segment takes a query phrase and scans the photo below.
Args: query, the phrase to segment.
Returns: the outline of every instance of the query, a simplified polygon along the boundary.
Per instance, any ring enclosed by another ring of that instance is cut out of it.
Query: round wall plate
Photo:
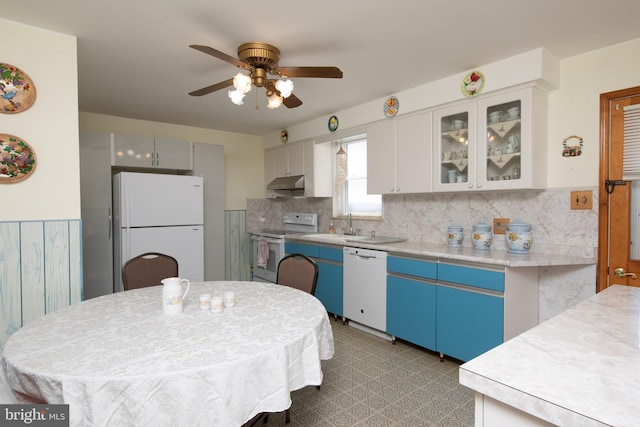
[[[283,144],[287,142],[288,140],[288,132],[286,129],[282,129],[281,132],[280,137],[281,141]]]
[[[338,128],[339,124],[339,120],[338,120],[337,116],[333,115],[329,118],[328,123],[328,128],[331,132],[335,132]]]
[[[14,114],[19,113],[29,108],[35,102],[36,94],[35,86],[32,80],[25,72],[10,64],[0,63],[0,113],[9,114]]]
[[[27,142],[16,136],[8,134],[0,134],[0,184],[5,183],[14,183],[19,182],[31,176],[36,167],[36,155],[34,150]]]
[[[461,90],[464,95],[468,97],[472,97],[476,96],[481,93],[484,87],[485,82],[485,78],[482,72],[476,70],[469,73],[465,76],[462,82],[461,86]]]
[[[386,117],[390,118],[395,116],[398,113],[399,109],[399,103],[398,98],[394,96],[389,96],[385,101],[383,106],[383,110]]]

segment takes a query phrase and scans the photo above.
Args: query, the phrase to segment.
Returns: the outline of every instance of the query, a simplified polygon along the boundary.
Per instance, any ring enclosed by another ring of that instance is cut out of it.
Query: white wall
[[[79,175],[77,66],[76,37],[69,36],[1,19],[0,23],[5,37],[0,60],[18,67],[30,76],[36,89],[36,101],[29,109],[17,114],[0,114],[0,132],[18,136],[30,144],[36,153],[37,159],[36,169],[27,180],[12,184],[0,184],[0,195],[3,207],[0,211],[0,221],[48,219],[76,219],[80,217],[80,198]]]
[[[225,199],[224,206],[225,210],[246,210],[246,198],[264,198],[264,154],[260,137],[249,135],[163,123],[139,120],[82,112],[80,116],[80,128],[84,130],[164,137],[170,139],[175,139],[217,144],[224,146],[225,192]]]
[[[561,72],[560,89],[551,92],[549,98],[548,187],[598,186],[599,152],[600,94],[636,86],[640,86],[640,38],[632,41],[612,46],[569,58],[561,61]],[[576,134],[584,139],[583,155],[579,157],[561,157],[563,139]]]

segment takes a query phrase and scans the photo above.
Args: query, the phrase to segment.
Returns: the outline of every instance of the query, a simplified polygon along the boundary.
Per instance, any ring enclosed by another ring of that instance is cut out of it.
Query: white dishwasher
[[[381,331],[386,332],[386,268],[387,252],[383,251],[349,247],[343,247],[343,254],[343,313],[345,318]]]

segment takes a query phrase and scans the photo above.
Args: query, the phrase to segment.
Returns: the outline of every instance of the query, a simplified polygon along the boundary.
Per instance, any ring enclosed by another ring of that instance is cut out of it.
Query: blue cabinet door
[[[409,279],[392,276],[387,276],[387,333],[434,351],[436,347],[436,285]]]
[[[441,286],[437,286],[437,343],[436,350],[460,360],[467,361],[487,351],[503,342],[504,301],[501,297]]]
[[[315,293],[315,295],[323,304],[328,312],[339,316],[343,316],[343,268],[341,264],[323,262],[322,260],[316,260],[319,270]]]

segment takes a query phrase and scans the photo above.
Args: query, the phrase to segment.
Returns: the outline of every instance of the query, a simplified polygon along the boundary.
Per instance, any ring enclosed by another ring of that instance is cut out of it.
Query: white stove
[[[288,212],[283,215],[283,229],[272,230],[268,229],[258,232],[253,232],[251,237],[252,241],[252,256],[253,280],[258,281],[263,281],[275,283],[277,278],[277,267],[279,262],[285,255],[285,236],[295,234],[306,234],[317,233],[317,214],[313,213],[304,213]]]

